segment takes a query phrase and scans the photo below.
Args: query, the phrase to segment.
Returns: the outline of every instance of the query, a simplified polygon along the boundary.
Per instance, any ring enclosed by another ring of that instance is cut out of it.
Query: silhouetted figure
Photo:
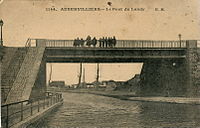
[[[117,43],[115,36],[113,36],[112,43],[114,48],[116,45],[116,41]]]
[[[80,40],[78,36],[77,38],[77,45],[79,48],[80,44]]]
[[[91,45],[91,37],[88,35],[86,39],[86,44],[89,48]]]
[[[76,47],[79,46],[79,38],[78,38],[74,40],[74,44],[72,44]]]
[[[108,46],[111,47],[112,47],[112,39],[113,38],[109,37],[107,43],[108,41]]]
[[[76,47],[76,39],[74,39],[73,44],[74,47]]]
[[[102,38],[99,38],[99,47],[102,47]]]
[[[108,38],[106,36],[105,41],[105,47],[108,47]]]
[[[96,47],[97,41],[98,40],[94,37],[92,40],[91,45],[94,45],[92,46]]]
[[[103,36],[102,41],[102,47],[105,47],[105,38]]]
[[[89,40],[91,40],[91,36],[89,34],[86,39],[86,41]]]
[[[80,46],[83,47],[84,46],[84,42],[85,42],[82,37],[80,41]]]

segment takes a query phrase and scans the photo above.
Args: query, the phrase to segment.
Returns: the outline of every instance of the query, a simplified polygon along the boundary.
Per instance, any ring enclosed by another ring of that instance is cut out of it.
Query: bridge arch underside
[[[73,63],[77,62],[90,63],[130,63],[137,62],[143,63],[143,65],[140,76],[140,90],[136,93],[143,96],[182,96],[187,94],[187,80],[188,82],[186,59],[186,51],[182,49],[183,50],[177,49],[164,49],[166,50],[160,49],[104,49],[104,50],[96,48],[72,48],[74,49],[66,48],[46,48],[45,57],[46,55],[46,62],[51,63]]]

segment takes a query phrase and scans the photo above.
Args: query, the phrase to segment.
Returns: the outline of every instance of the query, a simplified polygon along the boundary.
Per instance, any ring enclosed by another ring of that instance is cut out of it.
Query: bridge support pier
[[[139,94],[143,96],[180,96],[185,95],[187,82],[187,75],[185,72],[187,71],[186,66],[186,61],[183,59],[179,60],[175,60],[167,59],[169,60],[163,59],[159,60],[153,60],[145,61],[143,65],[141,73],[140,90]]]
[[[197,46],[197,41],[187,41],[186,43],[187,47],[186,52],[186,59],[168,59],[150,60],[144,61],[144,62],[141,73],[140,90],[139,94],[143,96],[180,96],[195,97],[200,96],[200,50]]]
[[[46,57],[43,57],[39,70],[36,80],[31,92],[30,99],[35,99],[33,98],[41,97],[45,96],[46,88]]]
[[[200,48],[197,47],[197,41],[195,40],[191,40],[193,41],[188,41],[186,42],[187,48],[187,53],[186,57],[188,74],[188,87],[187,92],[188,96],[192,96],[192,97],[196,96],[200,96]]]

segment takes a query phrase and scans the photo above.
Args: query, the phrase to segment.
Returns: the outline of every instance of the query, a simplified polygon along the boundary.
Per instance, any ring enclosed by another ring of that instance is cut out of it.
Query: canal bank
[[[47,108],[43,110],[42,110],[34,115],[30,117],[27,118],[21,122],[12,127],[13,128],[25,128],[32,124],[33,123],[37,122],[38,120],[42,120],[41,119],[46,117],[47,116],[53,111],[63,104],[63,102],[59,102],[55,104],[54,105]]]
[[[195,98],[183,97],[162,97],[158,96],[154,97],[141,97],[137,96],[133,93],[132,92],[116,91],[105,91],[101,90],[87,89],[78,89],[74,90],[69,90],[65,92],[78,93],[85,93],[97,95],[109,97],[115,98],[123,100],[135,101],[146,102],[152,102],[163,103],[180,104],[187,104],[196,105],[200,105],[200,97]]]
[[[39,97],[36,99],[32,99],[16,102],[8,104],[5,104],[1,106],[1,126],[4,128],[24,128],[28,126],[33,123],[37,122],[43,118],[47,116],[53,111],[63,104],[63,100],[62,95],[61,93],[56,93],[46,92],[47,94],[47,96],[43,97]]]

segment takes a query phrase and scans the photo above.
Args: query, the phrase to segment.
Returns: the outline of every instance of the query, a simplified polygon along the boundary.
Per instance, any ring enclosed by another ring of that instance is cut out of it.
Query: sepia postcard
[[[0,46],[0,76],[1,98],[1,127],[4,128],[200,128],[200,0],[0,0],[0,25],[1,29]]]

